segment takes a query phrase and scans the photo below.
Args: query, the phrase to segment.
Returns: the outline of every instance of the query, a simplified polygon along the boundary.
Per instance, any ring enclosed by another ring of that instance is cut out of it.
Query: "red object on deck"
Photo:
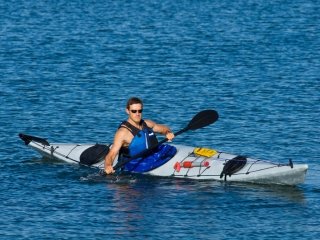
[[[200,162],[185,161],[181,163],[180,162],[176,162],[174,166],[174,169],[178,172],[182,169],[180,168],[185,168],[202,167],[207,167],[209,166],[209,162],[208,161]]]

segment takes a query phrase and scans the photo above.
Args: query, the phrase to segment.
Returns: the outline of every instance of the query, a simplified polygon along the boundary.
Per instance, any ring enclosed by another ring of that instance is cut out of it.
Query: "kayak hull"
[[[201,156],[194,153],[195,147],[180,145],[171,145],[177,148],[177,153],[168,161],[162,165],[150,171],[142,173],[149,175],[165,177],[186,178],[190,179],[203,180],[231,181],[236,182],[246,182],[267,184],[297,185],[304,182],[308,166],[307,164],[292,164],[291,160],[288,164],[282,164],[250,158],[239,158],[245,160],[240,168],[231,173],[223,172],[226,166],[239,156],[222,152],[216,151],[213,156]],[[20,138],[30,147],[40,153],[43,157],[61,160],[69,163],[82,164],[80,160],[81,156],[87,149],[92,148],[95,144],[58,143],[50,143],[43,139],[39,138],[26,135],[20,133]],[[93,164],[89,167],[100,169],[104,169],[104,160],[102,156]],[[26,140],[26,136],[31,137]],[[116,165],[117,161],[113,163]]]

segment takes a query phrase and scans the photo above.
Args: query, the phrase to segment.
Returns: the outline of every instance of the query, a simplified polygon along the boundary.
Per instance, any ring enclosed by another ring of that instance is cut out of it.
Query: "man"
[[[142,120],[143,103],[141,99],[133,97],[128,100],[126,108],[126,112],[128,115],[127,121],[122,122],[119,127],[115,135],[113,144],[109,152],[105,158],[105,165],[104,169],[106,174],[114,173],[113,164],[114,160],[119,153],[121,149],[130,148],[130,144],[139,131],[143,130],[147,128],[154,132],[156,132],[165,135],[166,138],[171,141],[175,137],[168,126],[156,123],[150,120]]]

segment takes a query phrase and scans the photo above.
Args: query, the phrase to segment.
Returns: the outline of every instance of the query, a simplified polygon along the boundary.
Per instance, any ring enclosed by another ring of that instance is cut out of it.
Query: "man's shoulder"
[[[147,125],[148,127],[152,128],[157,124],[155,122],[149,119],[145,119],[144,121]]]
[[[130,131],[127,127],[122,127],[118,128],[118,129],[116,133],[120,135],[126,135],[131,132]]]

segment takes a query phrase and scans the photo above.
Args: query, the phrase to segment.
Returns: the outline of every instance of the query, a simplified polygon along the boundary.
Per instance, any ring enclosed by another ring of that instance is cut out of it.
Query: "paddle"
[[[203,110],[195,115],[186,127],[175,133],[175,137],[189,130],[196,130],[202,128],[211,124],[218,120],[218,113],[214,110]],[[166,138],[161,141],[155,146],[151,149],[148,149],[134,156],[133,156],[129,159],[116,164],[116,165],[113,170],[116,170],[120,168],[132,160],[147,154],[147,153],[152,151],[155,148],[161,144],[169,140]]]

